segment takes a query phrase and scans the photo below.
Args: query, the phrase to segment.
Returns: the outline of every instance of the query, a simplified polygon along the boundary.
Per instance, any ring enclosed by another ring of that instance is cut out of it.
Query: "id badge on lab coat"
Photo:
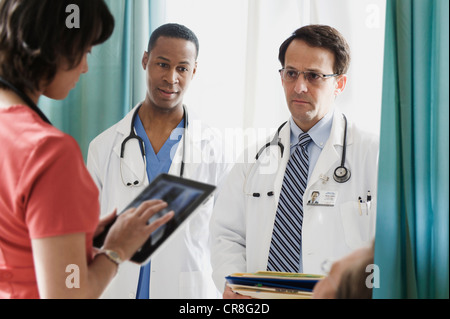
[[[333,191],[315,190],[314,189],[310,191],[307,202],[307,205],[314,206],[323,206],[334,207],[336,203],[338,193],[337,191]]]

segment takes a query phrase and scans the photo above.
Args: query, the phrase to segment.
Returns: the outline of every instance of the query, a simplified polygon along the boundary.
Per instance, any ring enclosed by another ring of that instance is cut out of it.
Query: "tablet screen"
[[[134,254],[131,260],[138,263],[143,263],[147,261],[156,250],[168,239],[195,210],[199,206],[208,199],[214,190],[215,186],[198,182],[191,180],[166,174],[161,174],[134,199],[122,212],[126,211],[130,208],[136,208],[144,201],[152,199],[160,199],[168,203],[167,207],[150,218],[149,223],[162,216],[173,209],[175,216],[166,224],[156,229],[142,247]],[[94,239],[94,246],[98,248],[102,246],[107,233],[112,223],[105,230],[105,231]]]

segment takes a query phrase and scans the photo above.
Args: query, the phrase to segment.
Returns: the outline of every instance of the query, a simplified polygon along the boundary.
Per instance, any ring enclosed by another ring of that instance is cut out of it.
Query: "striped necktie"
[[[269,254],[267,270],[271,271],[292,272],[303,272],[301,242],[303,214],[303,196],[307,183],[309,160],[307,146],[312,139],[306,132],[299,135],[299,142],[294,152],[289,159],[285,173],[281,190],[280,197],[276,214]]]

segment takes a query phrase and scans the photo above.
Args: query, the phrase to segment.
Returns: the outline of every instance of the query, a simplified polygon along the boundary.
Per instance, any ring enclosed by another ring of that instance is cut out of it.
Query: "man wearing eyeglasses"
[[[375,224],[378,154],[378,138],[358,128],[334,107],[335,100],[346,87],[350,56],[350,49],[344,37],[334,28],[322,25],[308,25],[297,30],[280,46],[279,57],[282,67],[279,71],[291,118],[280,126],[276,133],[268,138],[267,143],[256,148],[247,150],[243,158],[254,159],[249,162],[239,161],[233,168],[216,203],[211,223],[213,277],[218,289],[224,291],[223,298],[246,297],[233,292],[230,286],[225,286],[225,277],[233,273],[265,271],[324,274],[323,263],[338,259],[352,251],[369,243],[375,235]],[[321,192],[317,202],[306,203],[314,192]]]

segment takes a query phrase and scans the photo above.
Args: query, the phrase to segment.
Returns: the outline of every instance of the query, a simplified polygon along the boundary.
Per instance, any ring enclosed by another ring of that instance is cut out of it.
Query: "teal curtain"
[[[42,97],[39,102],[39,106],[55,126],[76,139],[82,151],[84,158],[86,158],[88,146],[91,140],[100,133],[121,119],[135,104],[144,99],[146,89],[144,72],[141,65],[142,56],[147,47],[151,30],[161,22],[159,18],[162,4],[160,1],[139,0],[105,0],[115,19],[115,27],[112,37],[104,43],[93,48],[92,52],[88,59],[89,69],[88,73],[82,75],[75,89],[70,92],[68,97],[62,101],[57,101]]]
[[[375,262],[380,268],[380,287],[374,290],[373,298],[449,298],[449,79],[449,0],[387,0],[384,69],[380,145],[377,227],[375,247]]]

